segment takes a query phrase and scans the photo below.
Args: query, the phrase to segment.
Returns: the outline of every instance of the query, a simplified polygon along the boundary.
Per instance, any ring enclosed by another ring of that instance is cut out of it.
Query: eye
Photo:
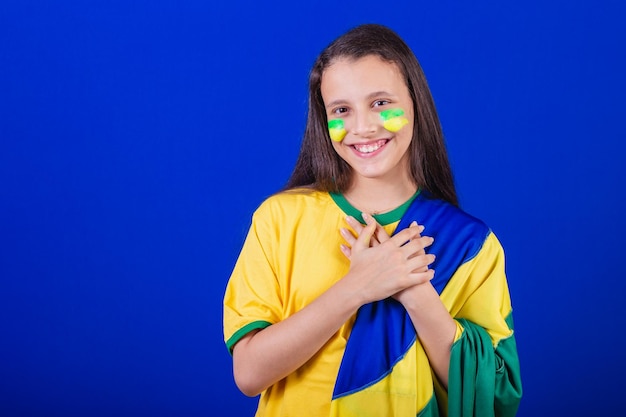
[[[378,107],[386,105],[390,103],[390,101],[388,100],[381,99],[379,100],[374,101],[373,105],[374,107]]]
[[[345,107],[337,107],[339,108],[334,108],[331,113],[337,115],[346,113],[349,110]]]

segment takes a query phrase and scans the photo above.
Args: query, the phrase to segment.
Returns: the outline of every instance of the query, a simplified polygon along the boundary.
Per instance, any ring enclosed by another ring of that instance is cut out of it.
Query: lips
[[[358,144],[350,145],[358,152],[364,154],[370,154],[375,152],[384,146],[389,140],[387,139],[382,139],[377,141],[364,144]]]

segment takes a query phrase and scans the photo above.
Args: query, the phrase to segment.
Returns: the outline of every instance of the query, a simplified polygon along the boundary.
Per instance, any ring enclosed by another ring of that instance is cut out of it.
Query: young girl
[[[363,25],[351,30],[330,44],[317,59],[310,75],[309,115],[299,157],[286,189],[263,202],[253,216],[252,225],[227,286],[224,302],[224,331],[226,344],[232,353],[235,382],[245,395],[261,395],[256,416],[507,416],[515,415],[522,392],[502,247],[487,226],[459,209],[439,121],[423,72],[411,50],[393,31],[378,25]]]

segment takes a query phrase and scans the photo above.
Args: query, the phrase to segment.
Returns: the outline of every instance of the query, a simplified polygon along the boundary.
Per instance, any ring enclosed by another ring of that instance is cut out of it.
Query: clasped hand
[[[352,281],[364,297],[365,303],[379,300],[392,296],[401,302],[404,294],[411,288],[429,281],[434,277],[434,270],[427,267],[435,261],[434,254],[426,254],[424,249],[432,244],[434,239],[428,236],[421,236],[424,227],[414,222],[408,227],[390,237],[371,215],[362,214],[366,223],[364,226],[351,216],[346,219],[355,234],[345,227],[339,230],[346,243],[340,246],[342,252],[350,261],[350,269],[344,280],[348,279]]]

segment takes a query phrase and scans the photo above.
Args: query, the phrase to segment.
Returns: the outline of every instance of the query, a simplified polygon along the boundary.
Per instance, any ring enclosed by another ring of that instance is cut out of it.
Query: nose
[[[353,120],[354,125],[353,126],[352,133],[356,136],[367,137],[375,133],[377,129],[377,116],[374,112],[368,111],[361,111],[356,113]]]

